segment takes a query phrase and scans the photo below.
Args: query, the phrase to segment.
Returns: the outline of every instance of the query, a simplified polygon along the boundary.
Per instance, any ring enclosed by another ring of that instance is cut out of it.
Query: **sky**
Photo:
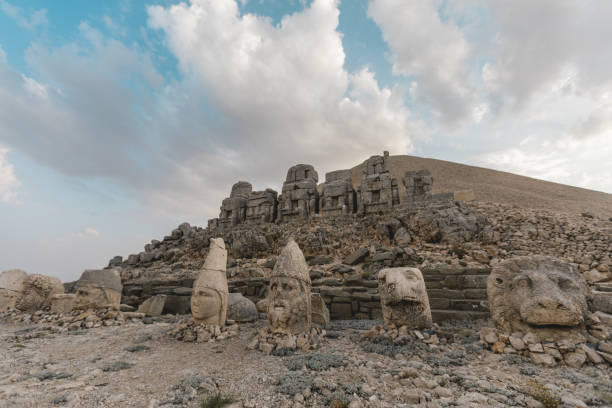
[[[323,180],[325,172],[351,167],[384,150],[481,166],[612,193],[612,54],[610,50],[612,2],[600,0],[521,0],[492,2],[484,0],[195,0],[189,2],[129,0],[89,1],[0,0],[0,270],[17,268],[75,281],[83,270],[105,267],[112,256],[138,253],[152,239],[161,239],[182,222],[202,226],[218,214],[220,203],[236,180],[248,180],[256,190],[281,187],[287,168],[298,163],[313,164]]]

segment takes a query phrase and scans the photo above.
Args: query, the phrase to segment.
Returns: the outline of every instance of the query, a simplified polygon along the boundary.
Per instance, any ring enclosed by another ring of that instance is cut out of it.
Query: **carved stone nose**
[[[559,309],[562,310],[566,310],[568,309],[566,305],[562,301],[558,299],[548,298],[538,299],[538,306],[549,310],[555,310]]]

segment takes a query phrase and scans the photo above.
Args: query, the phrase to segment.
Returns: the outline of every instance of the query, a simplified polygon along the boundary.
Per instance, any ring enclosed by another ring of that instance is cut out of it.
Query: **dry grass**
[[[598,216],[607,218],[612,217],[612,194],[605,193],[536,179],[499,171],[440,160],[404,155],[390,156],[392,175],[399,179],[400,196],[404,196],[404,187],[401,182],[401,178],[406,171],[428,169],[434,177],[434,193],[451,191],[468,190],[473,190],[478,201],[497,202],[528,208],[542,208],[560,212],[575,213],[590,212]],[[361,182],[361,164],[352,168],[353,182],[356,188]]]

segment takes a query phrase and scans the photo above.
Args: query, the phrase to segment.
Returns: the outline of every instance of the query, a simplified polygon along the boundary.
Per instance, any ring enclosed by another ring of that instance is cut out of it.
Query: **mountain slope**
[[[434,179],[433,189],[434,193],[450,191],[473,190],[477,201],[496,202],[514,205],[527,208],[543,208],[555,211],[571,213],[591,212],[596,215],[607,218],[612,217],[612,194],[555,183],[495,170],[440,160],[404,155],[390,156],[392,175],[398,179],[400,191],[400,196],[404,196],[404,187],[401,181],[403,175],[406,171],[427,169],[431,172]],[[352,168],[354,185],[358,186],[361,182],[361,164]]]

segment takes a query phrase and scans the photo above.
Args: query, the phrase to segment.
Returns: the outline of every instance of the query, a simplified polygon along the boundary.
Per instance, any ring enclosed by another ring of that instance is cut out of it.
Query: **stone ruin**
[[[118,311],[121,301],[122,286],[120,274],[114,269],[106,269],[104,270],[85,270],[75,285],[76,289],[76,297],[74,298],[73,307],[76,310],[111,308]]]
[[[353,187],[352,180],[352,171],[350,170],[339,170],[326,173],[325,178],[325,183],[321,189],[319,208],[320,215],[328,216],[334,216],[354,213],[357,209],[357,195]]]
[[[239,181],[232,186],[230,196],[222,201],[218,222],[219,226],[227,228],[237,225],[244,222],[246,218],[247,203],[252,190],[252,186],[250,183],[243,181]]]
[[[491,315],[497,326],[505,332],[537,332],[541,337],[556,339],[561,335],[566,336],[572,328],[579,329],[584,326],[587,309],[587,287],[584,279],[571,264],[551,257],[541,256],[512,257],[494,267],[487,281],[487,292]]]
[[[267,189],[263,191],[254,191],[249,194],[247,202],[246,213],[246,222],[257,224],[274,222],[277,217],[278,208],[277,193],[274,189]]]
[[[359,189],[359,213],[375,213],[388,210],[400,204],[398,185],[397,180],[391,176],[389,154],[386,150],[383,156],[378,155],[370,157],[363,164],[361,185]]]
[[[64,293],[64,288],[61,282],[58,278],[37,274],[27,275],[23,282],[23,292],[16,304],[16,308],[22,311],[32,312],[40,310],[51,306],[51,299],[53,295]]]
[[[10,270],[3,271],[0,275],[0,312],[4,311],[10,308],[14,308],[22,294],[23,290],[23,283],[27,276],[27,273],[18,269]]]
[[[432,324],[432,316],[424,279],[420,270],[416,268],[404,267],[382,269],[379,273],[378,277],[379,283],[379,289],[383,318],[386,325],[394,325],[398,327],[405,326],[409,328],[429,328]]]
[[[229,293],[226,273],[227,253],[223,239],[219,238],[212,238],[210,241],[210,249],[204,265],[193,285],[193,290],[191,298],[191,311],[195,324],[206,324],[220,326],[224,326],[226,321]]]
[[[239,181],[233,185],[230,197],[223,200],[219,217],[208,221],[208,230],[220,228],[225,231],[241,224],[254,224],[277,223],[295,220],[306,220],[317,214],[327,217],[356,214],[364,214],[386,212],[393,209],[408,210],[412,207],[436,201],[446,201],[451,202],[454,198],[454,193],[446,193],[432,194],[433,178],[427,169],[405,172],[402,182],[406,189],[406,195],[400,200],[398,180],[390,174],[390,155],[386,150],[383,155],[375,155],[363,162],[361,184],[356,190],[353,185],[352,169],[337,170],[326,173],[325,182],[318,186],[318,174],[312,165],[299,164],[289,168],[280,196],[275,190],[269,188],[262,191],[252,191],[252,185],[245,181]]]
[[[291,238],[281,252],[272,272],[270,280],[270,289],[268,297],[268,316],[271,330],[276,333],[297,334],[309,331],[311,326],[311,282],[308,267],[303,254],[296,242]]]
[[[297,220],[304,220],[318,213],[319,199],[317,187],[318,175],[313,166],[304,164],[299,164],[290,168],[287,173],[287,176],[282,188],[282,194],[278,197],[279,207],[279,221]]]

